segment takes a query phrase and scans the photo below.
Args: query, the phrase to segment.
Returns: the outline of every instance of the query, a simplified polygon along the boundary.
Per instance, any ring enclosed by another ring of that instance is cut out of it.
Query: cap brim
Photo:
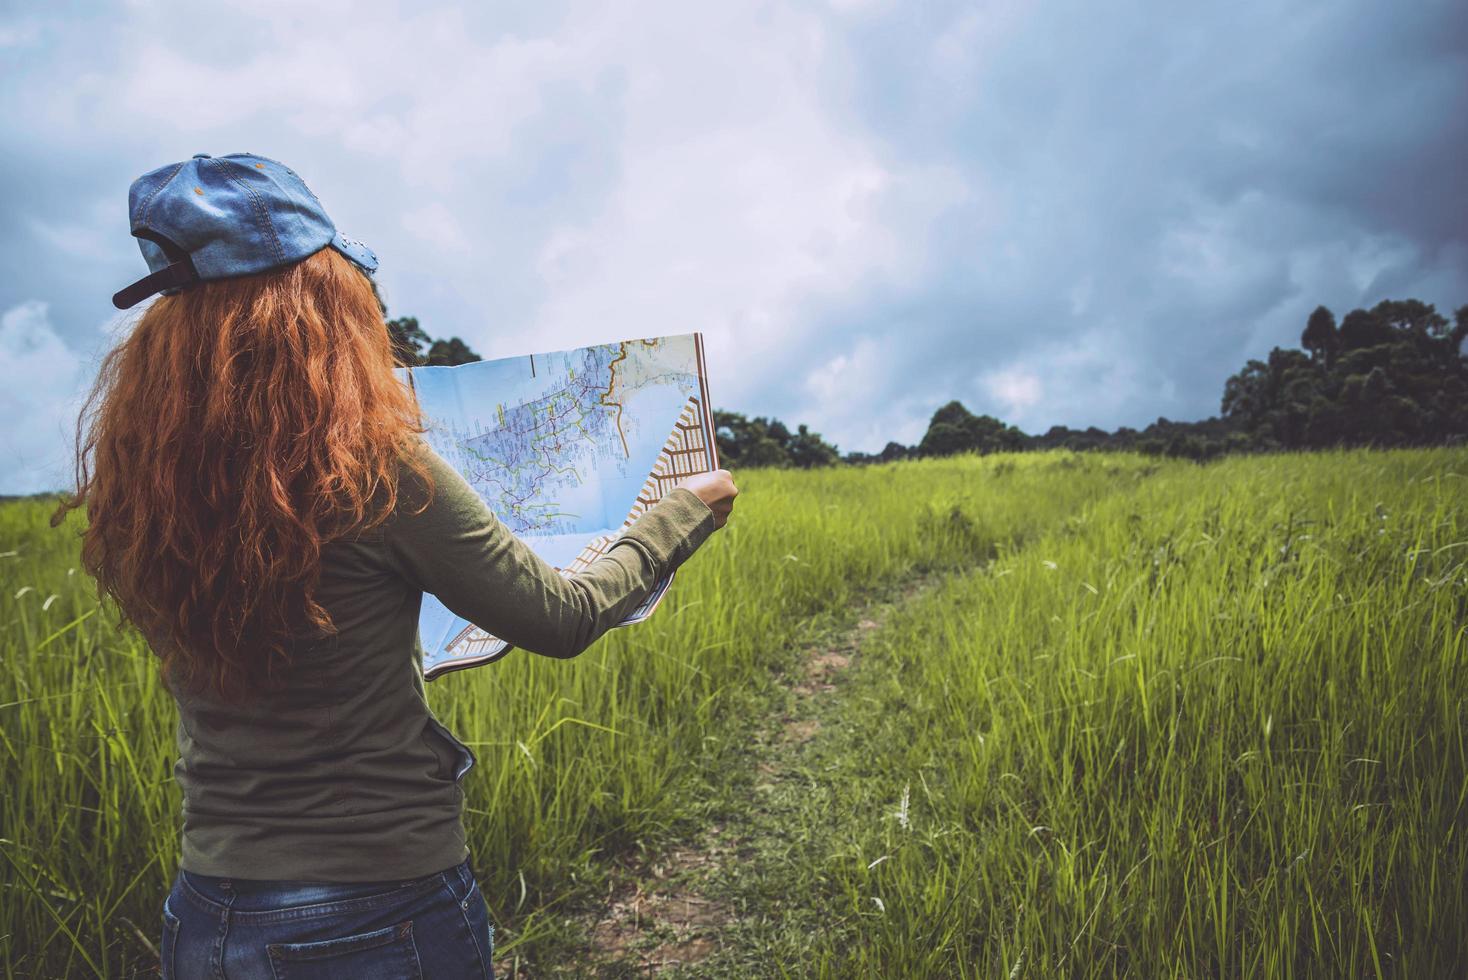
[[[374,272],[378,266],[378,261],[374,252],[362,243],[347,239],[338,231],[329,243],[332,247],[369,273]]]

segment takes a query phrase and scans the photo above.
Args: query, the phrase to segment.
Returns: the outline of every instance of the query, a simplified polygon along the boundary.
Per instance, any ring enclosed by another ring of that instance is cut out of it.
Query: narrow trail
[[[625,865],[614,875],[604,905],[586,924],[590,946],[574,974],[604,977],[656,977],[746,975],[761,953],[749,937],[767,933],[772,916],[781,915],[778,895],[768,902],[749,899],[761,881],[777,880],[795,852],[822,830],[813,825],[812,801],[841,783],[834,764],[812,771],[813,752],[828,726],[860,724],[859,708],[842,697],[846,674],[893,611],[918,599],[942,580],[941,574],[911,577],[851,608],[836,625],[804,647],[769,703],[769,714],[752,728],[739,768],[709,792],[729,794],[729,805],[695,837],[657,855]]]

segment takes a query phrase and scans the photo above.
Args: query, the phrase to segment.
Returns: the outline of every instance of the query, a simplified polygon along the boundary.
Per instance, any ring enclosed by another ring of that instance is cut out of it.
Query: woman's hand
[[[735,486],[729,471],[722,469],[696,474],[681,481],[678,485],[689,490],[699,497],[713,512],[715,517],[715,528],[721,528],[726,524],[734,505],[734,499],[740,492]]]

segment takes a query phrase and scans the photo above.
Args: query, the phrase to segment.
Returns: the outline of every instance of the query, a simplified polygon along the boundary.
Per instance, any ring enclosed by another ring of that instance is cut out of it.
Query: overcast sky
[[[192,3],[0,4],[0,178],[0,493],[63,487],[77,402],[118,329],[109,296],[147,271],[127,226],[127,187],[143,171],[199,153],[254,152],[283,161],[305,177],[343,232],[373,246],[392,315],[416,314],[432,336],[460,335],[487,358],[665,333],[704,332],[716,405],[808,424],[848,451],[919,439],[934,408],[952,398],[1036,432],[1055,424],[1117,426],[1216,415],[1224,378],[1277,344],[1295,345],[1309,311],[1322,302],[1341,314],[1384,298],[1420,297],[1446,313],[1468,301],[1468,6],[1458,0],[1290,0],[1203,5],[1074,2],[584,3]]]

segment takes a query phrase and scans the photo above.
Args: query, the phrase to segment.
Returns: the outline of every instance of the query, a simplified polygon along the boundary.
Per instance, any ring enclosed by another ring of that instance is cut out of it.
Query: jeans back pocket
[[[266,948],[276,980],[420,980],[422,975],[411,920],[369,932],[327,940],[301,943],[269,943]]]

